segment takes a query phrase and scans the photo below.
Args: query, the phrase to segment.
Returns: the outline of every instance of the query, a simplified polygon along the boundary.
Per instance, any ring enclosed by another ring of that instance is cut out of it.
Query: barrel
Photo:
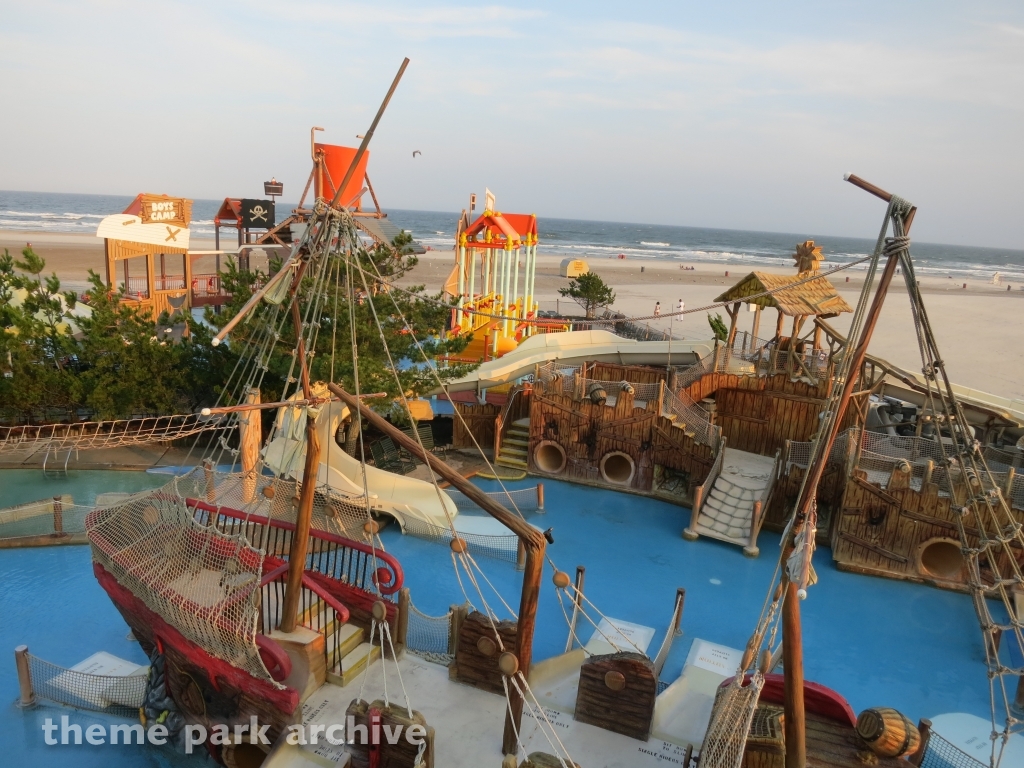
[[[594,382],[589,385],[587,394],[590,400],[595,404],[601,405],[605,404],[607,397],[606,391],[601,383]]]
[[[856,728],[858,734],[866,743],[871,750],[880,756],[889,757],[897,757],[918,751],[921,739],[917,727],[900,712],[891,708],[870,708],[862,712],[858,718]]]

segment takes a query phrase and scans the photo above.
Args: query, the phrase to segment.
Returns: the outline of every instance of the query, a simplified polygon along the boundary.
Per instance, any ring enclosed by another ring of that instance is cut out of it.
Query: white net
[[[260,587],[264,553],[250,545],[244,536],[227,534],[198,522],[173,483],[155,491],[136,495],[109,508],[97,509],[85,520],[94,560],[147,607],[208,653],[250,673],[255,678],[273,682],[259,654],[255,640],[259,616]]]
[[[746,742],[764,680],[760,673],[755,673],[746,682],[742,673],[735,677],[727,687],[718,690],[714,704],[712,718],[705,736],[700,758],[701,768],[739,768],[743,764]]]
[[[34,426],[0,427],[0,454],[29,453],[39,450],[81,450],[101,448],[111,448],[188,438],[205,432],[225,427],[227,421],[222,417],[202,417],[200,413],[119,420]]]

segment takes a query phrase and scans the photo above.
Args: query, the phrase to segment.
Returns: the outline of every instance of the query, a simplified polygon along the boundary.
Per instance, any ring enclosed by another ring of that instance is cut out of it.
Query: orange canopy
[[[473,241],[473,247],[496,248],[516,248],[525,243],[537,243],[537,223],[535,214],[510,214],[486,211],[467,228],[463,236],[467,241]]]

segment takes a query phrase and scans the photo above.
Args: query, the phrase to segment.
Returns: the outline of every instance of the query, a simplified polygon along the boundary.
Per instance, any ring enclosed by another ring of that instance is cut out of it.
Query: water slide
[[[424,523],[444,529],[448,528],[449,515],[453,520],[458,514],[457,506],[446,493],[437,491],[431,483],[372,467],[365,466],[365,482],[374,511],[395,517],[404,531],[410,521]],[[316,427],[321,449],[321,459],[317,477],[318,485],[325,485],[343,496],[362,498],[364,491],[363,466],[339,446],[334,437],[341,423],[349,417],[348,407],[339,401],[325,403],[316,416]],[[277,474],[302,480],[305,457],[305,427],[308,408],[281,407],[278,412],[274,439],[263,450],[264,463]],[[326,385],[313,385],[316,396],[327,396]]]
[[[469,391],[481,392],[487,388],[501,385],[533,373],[536,367],[555,360],[572,367],[583,363],[606,362],[627,365],[665,365],[670,356],[676,365],[688,365],[711,353],[715,342],[707,340],[640,341],[624,338],[604,329],[541,334],[527,338],[514,350],[499,358],[484,363],[468,375],[447,385],[450,392]],[[440,388],[432,394],[441,394]]]

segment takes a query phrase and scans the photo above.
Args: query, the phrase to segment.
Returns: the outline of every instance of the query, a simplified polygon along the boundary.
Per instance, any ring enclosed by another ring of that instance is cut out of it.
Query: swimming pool
[[[527,518],[542,529],[553,528],[554,543],[548,552],[559,568],[571,574],[579,563],[587,568],[585,593],[606,615],[656,628],[651,648],[658,648],[670,618],[677,586],[687,589],[682,637],[677,639],[661,677],[669,682],[677,678],[694,637],[741,649],[752,631],[770,582],[779,536],[763,534],[760,559],[747,559],[738,548],[704,538],[690,543],[680,538],[689,510],[648,498],[546,480],[546,513],[530,513]],[[842,692],[856,711],[871,706],[894,706],[913,720],[950,712],[966,712],[988,719],[988,693],[980,636],[969,597],[924,586],[839,572],[832,565],[828,550],[818,551],[815,565],[820,579],[803,605],[806,677]],[[72,665],[100,649],[142,664],[147,662],[137,644],[126,639],[127,627],[92,576],[88,546],[0,551],[0,635],[9,655],[16,645],[27,644],[35,655],[61,665]],[[17,685],[13,657],[0,665],[0,741],[11,764],[42,766],[196,766],[197,760],[152,747],[44,746],[41,725],[47,716],[58,720],[70,710],[47,706],[24,712],[16,707]],[[381,534],[386,547],[401,560],[415,607],[436,616],[466,599],[453,570],[448,547],[402,534],[393,526]],[[162,485],[168,478],[139,472],[83,471],[45,480],[39,471],[5,470],[0,475],[4,506],[70,492],[78,503],[90,503],[99,492],[140,490]],[[546,567],[537,622],[534,658],[538,660],[563,652],[568,631]],[[480,565],[511,607],[517,610],[522,575],[509,563],[478,557]],[[109,722],[101,715],[73,712],[73,723]],[[496,482],[479,481],[486,491],[500,490]],[[535,479],[510,484],[510,488],[533,486]],[[489,603],[502,613],[500,600],[488,594]],[[585,641],[591,629],[581,624],[580,634]]]

